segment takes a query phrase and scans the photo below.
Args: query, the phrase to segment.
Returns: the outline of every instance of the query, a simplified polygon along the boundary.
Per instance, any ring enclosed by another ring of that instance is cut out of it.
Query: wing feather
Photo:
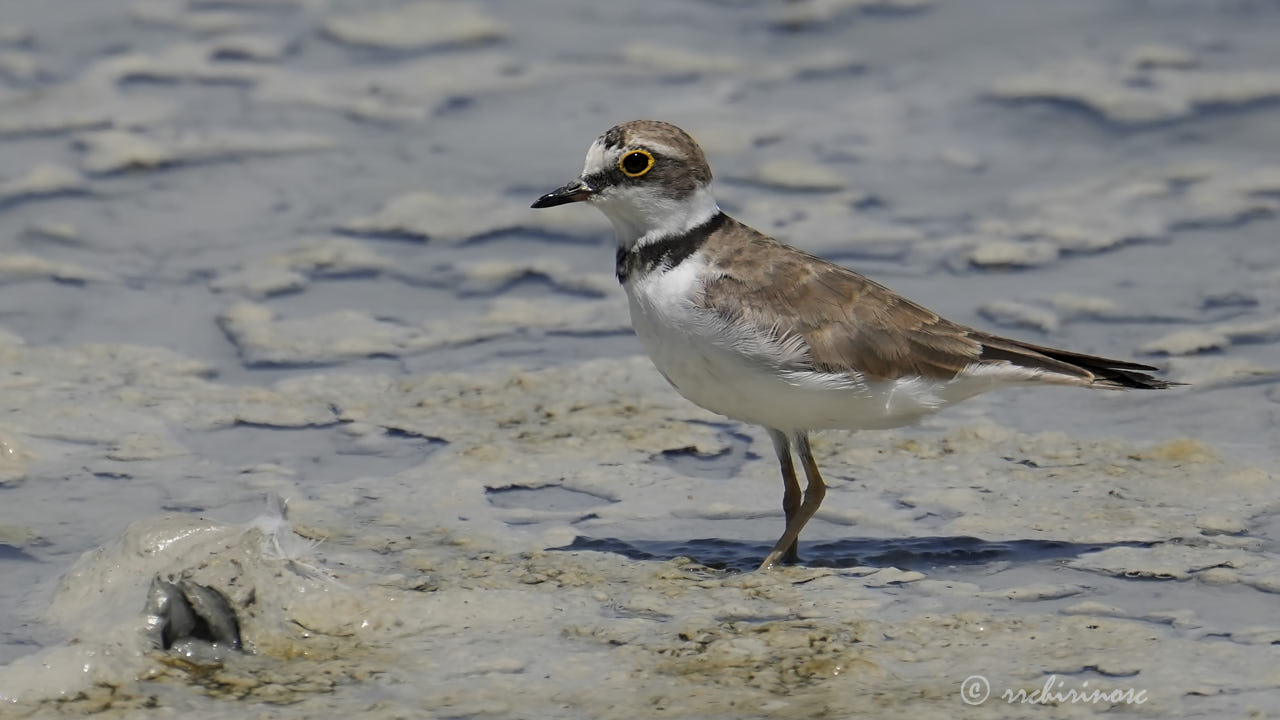
[[[970,366],[1007,364],[1038,370],[1067,383],[1108,387],[1163,388],[1170,384],[1139,371],[1156,370],[1150,366],[1054,349],[988,334],[952,322],[857,273],[792,248],[731,219],[702,248],[716,274],[705,284],[700,304],[730,322],[754,324],[763,333],[785,341],[803,340],[807,353],[786,353],[789,365],[779,370],[810,370],[890,380],[908,376],[950,380]]]

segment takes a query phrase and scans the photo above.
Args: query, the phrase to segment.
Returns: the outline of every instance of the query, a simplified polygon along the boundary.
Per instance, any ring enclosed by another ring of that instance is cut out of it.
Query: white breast
[[[1006,382],[994,377],[977,378],[966,376],[948,381],[919,378],[867,382],[858,374],[837,374],[800,370],[807,349],[799,338],[780,338],[754,327],[735,326],[696,305],[708,267],[700,254],[693,255],[673,269],[660,269],[631,278],[625,283],[633,326],[658,369],[684,397],[709,410],[739,420],[783,430],[811,430],[829,428],[865,429],[898,427],[915,421],[949,404]]]

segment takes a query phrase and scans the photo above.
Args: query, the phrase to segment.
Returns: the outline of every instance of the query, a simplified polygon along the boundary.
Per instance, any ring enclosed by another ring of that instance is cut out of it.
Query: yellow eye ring
[[[644,150],[633,150],[624,154],[619,160],[618,166],[620,171],[629,178],[636,178],[644,175],[653,167],[655,160],[652,154]]]

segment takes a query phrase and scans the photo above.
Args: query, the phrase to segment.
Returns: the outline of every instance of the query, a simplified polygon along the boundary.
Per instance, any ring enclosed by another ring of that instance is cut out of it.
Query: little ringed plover
[[[825,429],[882,429],[910,424],[955,403],[1001,386],[1052,385],[1110,389],[1164,389],[1173,383],[1151,376],[1151,366],[1065,351],[1001,337],[955,323],[850,270],[795,249],[722,213],[709,187],[713,175],[703,151],[687,133],[665,122],[638,120],[612,127],[590,145],[581,176],[532,203],[535,209],[585,201],[600,209],[613,225],[617,238],[616,273],[628,296],[633,327],[660,372],[680,394],[708,411],[767,428],[781,467],[786,529],[760,567],[765,570],[780,561],[795,562],[798,535],[823,501],[826,487],[810,450],[808,432]],[[792,458],[795,449],[808,482],[802,495]]]

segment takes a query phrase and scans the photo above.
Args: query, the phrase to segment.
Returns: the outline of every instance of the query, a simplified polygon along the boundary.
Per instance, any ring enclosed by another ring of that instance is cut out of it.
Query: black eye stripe
[[[621,178],[621,173],[616,170],[612,172],[608,171],[602,171],[594,173],[583,178],[588,187],[598,190],[612,184],[619,182]]]

